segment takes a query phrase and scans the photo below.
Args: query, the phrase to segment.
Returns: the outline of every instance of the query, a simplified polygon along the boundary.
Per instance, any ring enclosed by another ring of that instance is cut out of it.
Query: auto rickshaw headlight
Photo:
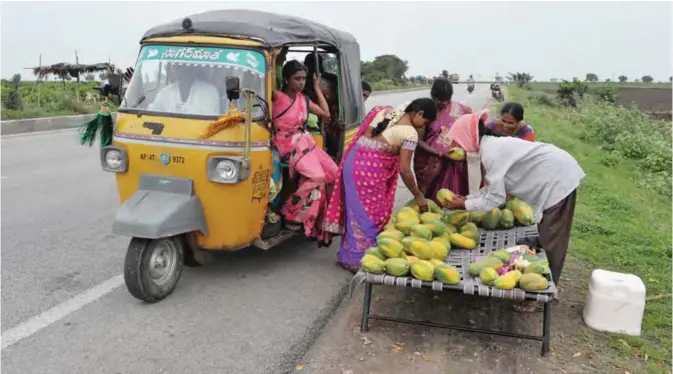
[[[103,170],[110,172],[126,172],[128,164],[128,159],[125,151],[121,148],[114,146],[109,146],[101,149],[101,162]]]
[[[222,156],[214,156],[209,158],[207,170],[208,176],[211,181],[218,183],[237,183],[246,178],[245,177],[242,172],[241,166],[242,162],[242,158],[234,156],[230,156],[226,157]]]
[[[217,175],[224,180],[235,180],[237,173],[236,166],[233,161],[228,160],[224,160],[217,163],[216,168]]]

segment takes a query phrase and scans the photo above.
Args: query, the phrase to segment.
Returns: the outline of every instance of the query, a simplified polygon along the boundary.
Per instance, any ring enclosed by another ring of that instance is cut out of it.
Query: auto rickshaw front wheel
[[[174,236],[169,238],[155,239],[132,238],[127,250],[124,269],[124,278],[128,291],[135,297],[149,303],[157,302],[165,298],[173,291],[181,276],[183,269],[183,262],[185,243],[183,236]]]

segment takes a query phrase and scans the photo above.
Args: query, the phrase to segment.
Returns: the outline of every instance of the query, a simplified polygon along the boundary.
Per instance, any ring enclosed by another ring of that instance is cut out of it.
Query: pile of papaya
[[[523,201],[515,197],[509,197],[504,205],[486,212],[478,212],[452,211],[460,217],[453,222],[460,223],[463,216],[467,214],[467,221],[474,224],[478,227],[488,230],[511,229],[516,225],[521,226],[528,226],[534,224],[534,214],[532,208]],[[452,200],[454,196],[453,192],[447,189],[441,189],[437,195],[437,200],[443,205],[448,201]]]
[[[456,268],[446,263],[446,259],[452,247],[467,247],[474,248],[476,244],[475,240],[459,235],[455,227],[449,224],[444,223],[442,210],[432,201],[428,201],[430,211],[421,214],[417,206],[411,201],[392,216],[391,221],[377,237],[377,246],[367,250],[361,261],[361,266],[364,271],[374,274],[386,274],[394,276],[405,276],[410,275],[420,280],[427,281],[437,280],[450,285],[460,284],[461,274]],[[476,225],[474,231],[478,235]]]
[[[532,292],[543,291],[547,289],[549,285],[547,278],[543,275],[548,274],[548,267],[542,262],[531,262],[517,258],[513,259],[510,253],[502,248],[477,261],[472,263],[467,267],[467,273],[471,276],[480,278],[482,284],[499,289],[510,290],[518,287],[522,290]]]

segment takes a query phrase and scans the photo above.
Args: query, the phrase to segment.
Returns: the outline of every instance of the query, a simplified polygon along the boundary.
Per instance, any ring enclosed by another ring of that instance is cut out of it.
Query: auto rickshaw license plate
[[[140,159],[144,161],[160,161],[162,165],[167,165],[171,163],[180,164],[184,164],[186,160],[183,156],[178,156],[167,153],[156,154],[152,153],[140,153]]]

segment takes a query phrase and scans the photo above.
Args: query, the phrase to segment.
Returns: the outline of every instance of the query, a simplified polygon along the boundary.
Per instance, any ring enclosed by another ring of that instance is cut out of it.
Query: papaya
[[[432,264],[432,265],[436,267],[438,266],[445,265],[445,263],[443,261],[433,258],[429,260],[426,260]]]
[[[520,277],[519,282],[519,287],[526,291],[542,291],[547,289],[549,285],[547,279],[543,276],[539,274],[535,273],[527,273],[529,274],[524,274]]]
[[[433,233],[431,229],[427,226],[422,224],[415,224],[417,225],[412,225],[410,229],[410,236],[417,237],[428,240],[432,239],[433,235]]]
[[[477,225],[472,222],[468,222],[459,228],[459,233],[461,233],[464,231],[477,231],[478,233],[478,229]]]
[[[393,229],[396,230],[395,226],[395,222],[397,222],[392,220],[384,227],[384,231],[387,230]]]
[[[445,224],[438,220],[434,221],[430,221],[423,224],[427,227],[431,230],[433,236],[442,236],[445,232],[447,228]]]
[[[470,214],[469,221],[476,224],[477,226],[480,225],[481,225],[484,215],[485,217],[485,212],[470,212]]]
[[[508,275],[510,273],[506,273],[506,274],[500,276],[493,282],[493,286],[498,289],[509,290],[510,290],[516,287],[517,283],[516,279],[514,276]]]
[[[482,269],[479,276],[481,281],[484,285],[492,286],[497,278],[498,278],[498,274],[497,271],[492,268],[487,267],[487,268]]]
[[[420,220],[417,212],[413,209],[409,207],[403,207],[400,211],[399,210],[395,216],[395,217],[398,221],[405,220],[412,221],[415,223],[420,223]]]
[[[375,274],[383,274],[385,267],[385,262],[379,258],[373,255],[364,255],[360,263],[363,270],[368,273]]]
[[[464,211],[460,210],[450,211],[444,215],[442,221],[446,223],[450,224],[456,227],[460,227],[467,223],[469,219],[469,212]]]
[[[432,258],[439,260],[445,260],[448,255],[449,250],[444,244],[439,241],[431,240],[429,244],[432,250]]]
[[[425,281],[432,281],[434,278],[434,272],[435,268],[430,262],[423,260],[419,260],[414,262],[410,265],[410,270],[412,275],[416,278]]]
[[[466,237],[460,234],[450,234],[450,241],[451,245],[459,248],[466,249],[474,249],[476,246],[476,241]]]
[[[430,212],[441,215],[443,212],[442,208],[436,204],[433,200],[429,199],[425,201],[427,201],[428,207]]]
[[[413,256],[407,256],[406,260],[411,264],[412,263],[419,260],[417,257]]]
[[[497,229],[498,225],[499,225],[501,216],[501,212],[498,208],[494,208],[485,214],[482,220],[482,225],[485,229],[489,230],[493,230]]]
[[[522,201],[516,197],[509,197],[506,202],[505,204],[505,208],[513,212],[514,212],[519,205]]]
[[[469,238],[475,241],[476,242],[478,242],[480,238],[480,235],[478,231],[476,230],[467,230],[465,231],[461,231],[460,234],[461,235],[465,237]]]
[[[460,147],[453,147],[448,150],[448,157],[452,160],[457,161],[461,161],[465,159],[465,151]]]
[[[534,214],[530,206],[524,202],[521,201],[513,212],[514,217],[518,223],[522,226],[528,226],[533,224],[534,220]]]
[[[428,241],[420,238],[413,238],[416,240],[411,241],[410,246],[410,250],[413,256],[417,257],[422,260],[426,260],[432,258],[433,253],[433,249],[430,245]]]
[[[455,195],[451,190],[443,188],[438,191],[437,196],[436,195],[437,200],[441,206],[446,208],[447,204],[447,202],[452,201],[455,196]]]
[[[376,257],[382,260],[385,260],[386,258],[380,251],[378,247],[372,247],[365,251],[365,255],[371,255]]]
[[[431,240],[432,241],[437,241],[444,245],[447,249],[448,250],[450,251],[451,247],[450,240],[445,237],[447,236],[442,236],[440,237],[436,237]]]
[[[498,259],[504,264],[509,264],[509,263],[511,259],[511,255],[507,251],[503,249],[499,249],[489,254],[489,257],[493,257]]]
[[[446,230],[444,235],[447,235],[447,233],[457,233],[458,231],[458,229],[454,226],[448,223],[445,223]]]
[[[514,227],[514,218],[513,214],[511,210],[505,208],[501,210],[500,226],[504,229],[509,229],[513,227]]]
[[[388,258],[395,258],[400,257],[403,252],[403,245],[398,241],[394,239],[385,237],[378,240],[378,247],[381,253]]]
[[[394,229],[387,229],[381,232],[377,237],[377,244],[379,239],[380,238],[385,238],[385,237],[394,239],[399,241],[405,237],[404,233],[398,230],[393,228]]]
[[[537,274],[547,274],[548,272],[548,268],[540,262],[533,262],[529,264],[524,271],[524,274],[536,273]]]
[[[510,270],[510,271],[505,274],[507,274],[515,279],[518,285],[518,283],[523,274],[518,270]]]
[[[435,270],[435,278],[441,282],[446,284],[453,285],[459,284],[461,280],[461,276],[458,270],[454,267],[448,264],[444,264],[436,267]]]
[[[396,224],[395,223],[395,228],[400,231],[406,235],[409,235],[410,230],[412,225],[418,224],[418,223],[412,220],[398,220]]]
[[[403,250],[407,255],[411,255],[412,254],[410,245],[412,241],[417,239],[417,238],[409,236],[408,236],[404,238],[399,242],[403,245]]]
[[[440,220],[442,215],[440,214],[429,212],[425,212],[420,215],[420,222],[424,224],[431,221],[436,221]]]
[[[401,258],[390,258],[385,261],[385,272],[390,275],[395,276],[405,276],[408,274],[410,266],[409,261]]]
[[[481,271],[485,268],[492,268],[495,270],[497,270],[503,266],[503,263],[499,259],[491,257],[486,257],[479,261],[475,262],[469,264],[467,270],[468,274],[475,277],[480,275]]]

